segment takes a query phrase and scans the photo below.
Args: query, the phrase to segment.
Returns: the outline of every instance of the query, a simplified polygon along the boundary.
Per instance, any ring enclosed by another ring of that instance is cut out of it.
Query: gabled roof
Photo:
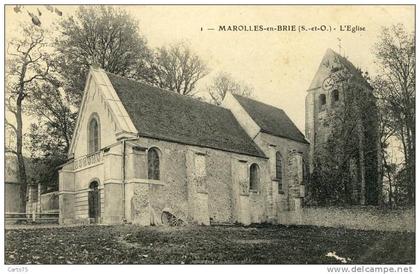
[[[283,110],[267,104],[262,103],[258,101],[245,97],[238,95],[233,95],[245,110],[257,124],[261,129],[261,131],[272,135],[285,138],[304,143],[308,143],[304,136],[300,131],[290,119]]]
[[[346,58],[337,53],[331,49],[327,49],[325,53],[318,69],[312,81],[308,90],[312,90],[321,87],[323,81],[329,76],[331,72],[331,68],[325,65],[329,64],[338,63],[342,67],[348,71],[353,78],[363,85],[371,89],[373,89],[366,80],[361,74],[359,70]]]
[[[264,154],[242,128],[229,110],[182,95],[151,86],[147,84],[127,79],[110,73],[106,73],[118,96],[128,113],[140,136],[211,148],[248,155],[260,157],[266,157]]]
[[[106,73],[103,69],[91,67],[87,76],[83,96],[77,118],[75,127],[68,152],[68,159],[74,158],[75,147],[81,132],[80,127],[82,126],[82,122],[87,111],[89,96],[94,95],[97,91],[103,101],[104,105],[112,121],[117,138],[120,137],[137,136],[137,132],[124,107],[120,101],[108,78]]]

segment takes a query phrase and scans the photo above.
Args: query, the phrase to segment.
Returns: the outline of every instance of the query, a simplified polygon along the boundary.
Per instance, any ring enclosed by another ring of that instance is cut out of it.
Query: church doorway
[[[88,195],[89,213],[90,224],[91,223],[97,223],[99,222],[100,214],[100,200],[99,185],[97,181],[92,181],[94,182],[90,183]]]

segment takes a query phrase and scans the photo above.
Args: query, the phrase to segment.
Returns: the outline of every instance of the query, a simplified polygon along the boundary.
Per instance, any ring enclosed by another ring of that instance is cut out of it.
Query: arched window
[[[92,181],[89,186],[88,199],[88,211],[89,217],[93,223],[97,223],[99,222],[99,218],[101,214],[101,203],[100,198],[99,185],[97,181]]]
[[[276,152],[276,179],[278,182],[278,192],[281,193],[283,192],[283,188],[282,184],[283,174],[282,160],[282,156],[281,156],[280,152]]]
[[[339,100],[339,91],[337,90],[333,90],[332,92],[332,96],[333,102],[338,102]]]
[[[319,97],[320,105],[323,106],[326,104],[326,95],[324,94],[320,94]]]
[[[160,178],[160,164],[159,153],[157,149],[156,148],[152,148],[148,150],[148,179],[157,180],[161,179]]]
[[[98,118],[95,116],[90,119],[90,121],[88,127],[88,154],[91,154],[96,152],[99,151],[100,147],[100,134],[99,123]]]
[[[90,183],[89,188],[91,190],[98,190],[98,188],[99,186],[97,181],[94,181]]]
[[[254,191],[258,190],[259,180],[259,169],[258,165],[254,163],[250,167],[250,190],[254,190]]]

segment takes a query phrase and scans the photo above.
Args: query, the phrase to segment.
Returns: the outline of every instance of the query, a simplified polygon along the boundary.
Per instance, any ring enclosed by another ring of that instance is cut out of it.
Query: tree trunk
[[[365,170],[365,159],[364,140],[364,136],[363,123],[360,117],[359,116],[358,121],[357,129],[358,137],[359,164],[360,180],[360,204],[365,206],[366,202],[366,191]]]
[[[16,123],[17,121],[16,134],[17,139],[16,142],[16,151],[18,163],[18,175],[20,186],[20,196],[21,200],[20,202],[21,210],[26,211],[27,189],[27,179],[26,174],[25,163],[22,151],[23,150],[23,146],[22,113],[22,104],[23,96],[20,94],[17,99],[16,112]]]
[[[413,138],[413,132],[410,127],[410,123],[408,122],[406,123],[407,131],[407,137],[408,157],[408,161],[407,166],[409,169],[409,174],[408,201],[410,205],[414,205],[415,201],[415,155],[414,144],[415,142]]]
[[[401,136],[401,141],[403,146],[403,150],[405,163],[405,167],[408,173],[407,180],[408,180],[407,185],[407,196],[408,204],[414,205],[415,201],[415,174],[414,149],[413,151],[414,145],[412,135],[413,135],[411,131],[409,122],[405,119],[406,120],[400,120],[401,124],[400,132]]]
[[[393,193],[392,188],[392,176],[388,167],[386,170],[387,174],[387,177],[389,182],[389,186],[388,197],[389,207],[391,208],[393,207],[392,198]],[[383,161],[383,165],[386,166],[388,166],[387,160],[383,153],[382,156],[381,160]],[[384,176],[384,167],[382,170],[382,176]]]
[[[403,149],[404,159],[404,166],[407,170],[408,168],[409,176],[409,180],[411,180],[410,162],[409,149],[409,144],[407,143],[407,139],[404,124],[403,122],[400,118],[399,123],[400,121],[400,126],[399,131],[402,145]],[[408,192],[408,197],[406,197],[410,202],[411,200],[411,190],[409,185],[407,190]],[[396,191],[396,195],[398,193],[399,195],[400,191]],[[398,197],[398,201],[400,201],[400,197]]]
[[[378,203],[379,205],[383,205],[384,201],[383,192],[383,179],[384,175],[383,160],[382,162],[383,156],[382,157],[383,153],[384,153],[383,148],[381,141],[380,135],[378,133],[377,144],[377,197]]]
[[[390,175],[389,177],[389,195],[388,193],[389,197],[388,196],[389,203],[389,207],[392,208],[393,208],[392,197],[393,194],[392,189],[392,181]],[[389,172],[388,173],[389,175]]]

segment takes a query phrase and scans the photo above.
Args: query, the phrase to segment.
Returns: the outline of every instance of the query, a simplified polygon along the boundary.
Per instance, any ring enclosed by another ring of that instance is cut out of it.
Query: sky
[[[236,79],[254,87],[254,98],[263,102],[283,109],[303,133],[305,121],[305,100],[306,92],[326,50],[330,48],[345,55],[352,63],[373,75],[378,71],[372,51],[382,28],[402,22],[408,31],[414,30],[414,6],[383,6],[379,5],[371,6],[290,6],[283,5],[271,6],[164,6],[160,5],[150,6],[142,6],[120,6],[139,21],[139,28],[151,47],[158,47],[177,42],[186,42],[210,67],[211,73],[202,80],[198,88],[203,89],[215,74],[222,71],[230,74]],[[291,31],[228,32],[218,31],[219,26],[242,25],[249,26],[260,25],[267,27],[282,25],[311,27],[324,25],[336,29],[331,31],[309,31],[305,32]],[[30,20],[26,13],[15,14],[12,6],[7,6],[6,11],[6,42],[16,34],[17,23]],[[47,11],[44,6],[40,6],[42,23],[47,26],[59,17]],[[364,27],[365,31],[356,32],[340,31],[340,26],[346,25]],[[65,16],[72,15],[78,6],[57,6]],[[37,6],[26,6],[27,11],[36,12]],[[342,50],[340,52],[338,38],[341,39]]]

